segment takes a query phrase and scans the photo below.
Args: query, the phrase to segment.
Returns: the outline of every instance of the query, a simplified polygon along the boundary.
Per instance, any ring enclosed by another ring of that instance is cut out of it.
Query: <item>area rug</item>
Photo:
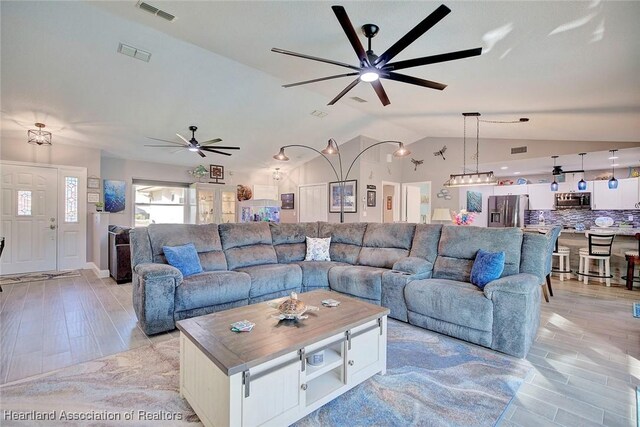
[[[5,285],[30,282],[40,281],[60,278],[75,277],[82,275],[78,270],[71,270],[67,271],[54,271],[30,273],[10,275],[4,275],[0,276],[0,286]]]
[[[341,396],[298,422],[296,426],[395,426],[418,425],[445,426],[490,426],[495,424],[523,381],[530,368],[528,362],[507,356],[399,322],[389,320],[388,337],[388,368],[386,376],[378,375]],[[136,349],[0,386],[4,425],[87,425],[86,416],[94,417],[91,425],[119,425],[129,420],[136,425],[197,425],[198,419],[190,407],[179,395],[179,340],[174,339],[161,343]],[[7,421],[6,414],[14,414],[14,419],[23,414],[32,414],[30,421]],[[69,414],[84,416],[86,420],[69,422]],[[39,414],[52,415],[49,419],[41,421],[33,418]]]
[[[633,303],[633,316],[637,318],[640,318],[640,302],[635,302],[637,303]]]

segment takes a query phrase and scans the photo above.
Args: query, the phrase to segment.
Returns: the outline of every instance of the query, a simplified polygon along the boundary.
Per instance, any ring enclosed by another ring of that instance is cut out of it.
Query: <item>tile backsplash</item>
[[[560,224],[573,227],[578,223],[582,223],[588,228],[595,225],[596,218],[604,216],[611,217],[616,225],[624,221],[633,224],[633,228],[640,228],[640,210],[576,210],[568,209],[566,210],[526,210],[524,216],[524,223],[527,225],[539,225],[539,213],[542,211],[545,219],[545,225],[551,225]],[[628,220],[629,215],[633,215],[633,221]]]

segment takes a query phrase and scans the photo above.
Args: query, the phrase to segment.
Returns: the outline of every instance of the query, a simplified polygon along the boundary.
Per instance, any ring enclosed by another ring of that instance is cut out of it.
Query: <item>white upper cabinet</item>
[[[550,210],[554,209],[554,201],[555,193],[551,191],[549,183],[542,183],[538,184],[528,184],[529,204],[529,210]]]
[[[493,194],[497,196],[502,195],[523,195],[528,194],[528,185],[508,185],[504,186],[495,186]]]
[[[620,193],[621,201],[620,209],[637,209],[640,205],[636,206],[640,201],[640,187],[638,178],[630,178],[626,179],[620,179],[618,189]]]
[[[617,189],[608,189],[608,180],[599,180],[597,181],[593,181],[592,209],[597,210],[617,210],[622,209],[622,192],[620,184]],[[636,199],[637,197],[637,191],[636,193]]]

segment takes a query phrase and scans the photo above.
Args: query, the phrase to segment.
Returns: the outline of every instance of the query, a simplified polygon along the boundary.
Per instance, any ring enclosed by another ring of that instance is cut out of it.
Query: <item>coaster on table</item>
[[[333,299],[326,299],[321,302],[323,306],[330,307],[335,307],[339,305],[340,303],[341,302]]]
[[[247,320],[242,320],[244,321],[235,322],[231,324],[231,330],[235,332],[250,332],[255,325],[254,323],[250,322]]]

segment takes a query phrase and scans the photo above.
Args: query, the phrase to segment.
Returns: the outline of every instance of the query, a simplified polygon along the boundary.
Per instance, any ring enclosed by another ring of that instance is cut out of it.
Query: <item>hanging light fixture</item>
[[[587,183],[584,179],[584,174],[582,178],[578,183],[578,189],[579,191],[583,191],[587,189]],[[584,155],[586,155],[586,153],[579,153],[579,154],[581,157],[581,168],[583,171],[584,173]]]
[[[619,150],[615,149],[612,149],[614,150],[609,150],[611,154],[612,164],[612,177],[609,179],[608,184],[608,188],[611,189],[617,189],[618,185],[618,181],[615,177],[615,165],[614,163],[616,158],[615,153]]]
[[[275,168],[275,170],[272,175],[273,179],[276,181],[280,181],[282,177],[281,176],[280,172],[280,168]]]
[[[558,191],[559,185],[556,179],[556,174],[554,173],[554,180],[551,184],[550,188],[552,189],[550,190],[554,192]],[[554,171],[556,170],[556,159],[559,157],[556,155],[552,156],[554,163]]]
[[[463,137],[463,174],[451,174],[449,179],[444,184],[445,187],[458,187],[469,186],[492,185],[497,185],[497,180],[493,172],[494,171],[479,172],[479,118],[481,114],[477,112],[471,112],[462,114],[464,118]],[[476,117],[476,172],[467,173],[466,168],[466,120],[467,116]]]
[[[52,144],[51,139],[52,141],[52,136],[51,132],[41,130],[46,126],[42,123],[35,123],[35,126],[39,129],[28,130],[28,143],[30,144],[42,146],[43,145],[47,145],[51,146]]]

